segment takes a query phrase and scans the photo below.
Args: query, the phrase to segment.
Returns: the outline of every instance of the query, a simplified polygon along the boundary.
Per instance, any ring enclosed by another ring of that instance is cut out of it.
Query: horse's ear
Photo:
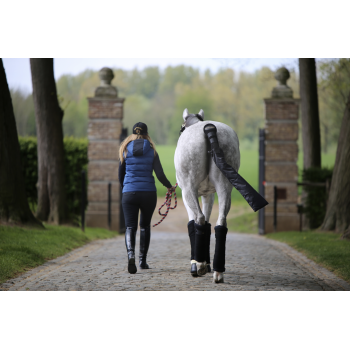
[[[183,113],[183,117],[184,121],[186,121],[186,117],[189,115],[188,110],[187,108],[186,108]]]
[[[201,109],[198,114],[204,119],[204,111]]]

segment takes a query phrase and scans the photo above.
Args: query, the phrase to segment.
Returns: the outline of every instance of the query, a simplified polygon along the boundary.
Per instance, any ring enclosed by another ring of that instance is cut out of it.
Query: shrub
[[[87,168],[88,160],[87,153],[88,139],[76,139],[72,137],[64,138],[65,170],[65,185],[67,200],[67,213],[68,211],[70,221],[75,221],[80,213],[81,187],[81,171],[85,170],[87,174]],[[36,186],[38,178],[37,144],[37,139],[34,137],[19,137],[20,148],[22,165],[28,202],[33,211],[37,203],[37,188]]]
[[[38,176],[37,150],[37,141],[36,137],[19,137],[20,151],[21,160],[24,177],[27,197],[29,204],[34,212],[35,207],[37,203],[37,187],[36,187]]]
[[[65,180],[67,201],[67,205],[68,213],[72,215],[71,219],[76,219],[80,214],[80,207],[82,187],[82,178],[81,173],[84,169],[86,174],[86,180],[87,178],[87,171],[88,157],[87,153],[88,145],[88,139],[76,139],[72,137],[68,137],[64,139],[65,163]],[[87,193],[87,180],[86,183],[86,189],[85,193]],[[86,203],[87,206],[87,200]]]
[[[306,216],[309,220],[309,224],[311,229],[317,228],[322,224],[326,211],[327,198],[326,187],[304,186],[304,189],[307,195],[306,197],[304,209]],[[328,180],[330,181],[332,177],[333,169],[325,168],[310,168],[303,171],[303,181],[312,182],[320,182],[324,183]]]

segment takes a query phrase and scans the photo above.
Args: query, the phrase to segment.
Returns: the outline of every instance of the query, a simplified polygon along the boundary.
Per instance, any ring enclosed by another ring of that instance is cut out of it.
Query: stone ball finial
[[[106,67],[104,67],[99,71],[99,75],[100,79],[101,80],[100,85],[95,91],[95,97],[106,98],[115,98],[118,96],[118,92],[117,88],[111,85],[111,81],[112,81],[114,77],[114,73],[113,72],[110,68]]]
[[[274,76],[277,81],[278,81],[278,85],[272,90],[272,98],[293,98],[293,92],[291,88],[286,84],[287,81],[290,77],[290,72],[284,67],[280,67],[276,72]]]
[[[110,86],[112,81],[114,77],[114,73],[113,72],[110,68],[106,67],[104,67],[99,71],[99,75],[101,82],[101,86]]]
[[[279,85],[286,85],[287,80],[290,78],[290,74],[288,70],[284,67],[280,67],[276,72],[274,76],[275,78],[279,83]]]

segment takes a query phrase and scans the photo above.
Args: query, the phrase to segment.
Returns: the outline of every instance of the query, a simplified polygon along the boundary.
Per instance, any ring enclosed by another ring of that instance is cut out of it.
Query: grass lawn
[[[14,227],[4,226],[0,226],[0,284],[30,269],[43,264],[46,261],[63,255],[75,248],[83,245],[93,240],[109,238],[117,235],[117,232],[98,228],[86,228],[85,233],[79,228],[64,226],[59,226],[45,225],[47,229],[37,229]]]
[[[350,241],[340,239],[341,235],[329,232],[305,231],[301,232],[297,231],[270,233],[266,235],[267,238],[277,240],[286,243],[293,248],[302,253],[315,262],[331,271],[348,282],[350,282]],[[240,216],[228,220],[228,227],[230,232],[253,233],[258,234],[258,213],[247,213]]]
[[[340,239],[341,235],[328,232],[304,231],[306,232],[291,231],[287,232],[269,233],[265,237],[286,243],[320,265],[328,269],[348,282],[350,282],[350,241]]]
[[[252,211],[253,212],[246,213],[237,217],[233,218],[227,220],[227,224],[229,232],[249,233],[253,233],[258,234],[258,215],[257,211],[256,213]],[[234,205],[233,202],[232,205]]]
[[[258,150],[247,150],[241,149],[241,163],[239,172],[241,176],[257,190],[258,188]],[[174,155],[176,146],[161,146],[160,144],[157,148],[164,172],[167,177],[172,184],[176,183],[174,160]],[[322,166],[333,167],[335,160],[335,153],[329,153],[325,154],[322,154]],[[154,175],[157,189],[158,196],[165,197],[166,189],[157,179]],[[244,199],[237,190],[233,189],[232,194],[232,200],[235,202],[244,202]],[[301,181],[301,174],[303,158],[302,153],[299,153],[298,165],[299,169],[299,177]],[[178,187],[177,194],[180,198],[181,195],[181,191]]]

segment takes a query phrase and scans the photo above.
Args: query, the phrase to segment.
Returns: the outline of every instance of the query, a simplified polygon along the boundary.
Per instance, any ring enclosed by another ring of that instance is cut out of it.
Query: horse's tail
[[[217,130],[215,125],[211,124],[206,124],[204,127],[204,132],[208,139],[210,143],[211,147],[211,154],[216,165],[219,169],[230,182],[241,194],[255,212],[260,209],[266,206],[268,203],[249,183],[245,180],[226,162],[223,151],[219,146],[217,135]]]

